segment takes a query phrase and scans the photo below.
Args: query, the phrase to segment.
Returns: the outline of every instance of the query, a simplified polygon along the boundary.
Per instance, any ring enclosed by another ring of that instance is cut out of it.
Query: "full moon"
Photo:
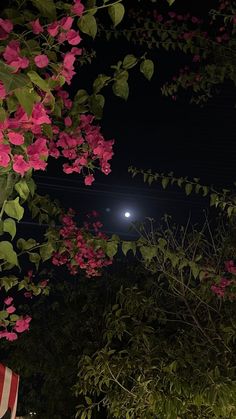
[[[131,214],[129,211],[126,211],[124,214],[124,215],[126,218],[130,218]]]

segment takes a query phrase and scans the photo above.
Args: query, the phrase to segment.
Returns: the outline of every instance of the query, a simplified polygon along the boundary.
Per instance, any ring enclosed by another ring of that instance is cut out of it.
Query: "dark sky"
[[[105,92],[106,102],[102,126],[105,139],[115,138],[115,153],[112,163],[112,173],[108,176],[97,174],[94,186],[85,188],[80,177],[73,175],[64,175],[55,164],[49,165],[48,171],[36,177],[40,183],[39,193],[46,192],[60,199],[65,206],[73,206],[81,212],[96,209],[100,212],[107,230],[120,233],[128,232],[128,223],[122,216],[124,209],[130,209],[135,218],[142,220],[149,215],[159,220],[164,213],[169,213],[180,222],[184,222],[191,212],[194,221],[201,219],[203,208],[207,206],[207,202],[197,197],[187,198],[182,192],[170,188],[166,192],[156,185],[150,188],[139,179],[131,179],[127,169],[131,165],[159,172],[167,172],[174,171],[178,176],[200,177],[204,183],[227,187],[232,185],[235,179],[235,164],[236,156],[235,133],[236,124],[233,93],[230,86],[226,86],[218,96],[203,108],[191,105],[183,98],[175,102],[161,96],[160,85],[174,74],[181,64],[180,55],[152,51],[150,55],[155,63],[155,74],[151,82],[146,81],[143,76],[134,70],[130,77],[130,96],[127,102],[113,96],[111,91]],[[115,41],[109,44],[98,41],[96,45],[97,57],[91,67],[82,68],[72,89],[90,87],[97,73],[108,73],[109,67],[130,52],[138,54],[142,51],[127,42]],[[106,212],[106,208],[110,208],[110,212]]]

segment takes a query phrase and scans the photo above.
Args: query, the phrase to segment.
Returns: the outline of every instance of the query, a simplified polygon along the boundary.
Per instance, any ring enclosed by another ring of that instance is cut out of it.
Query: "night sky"
[[[49,164],[47,172],[36,176],[39,193],[48,193],[62,202],[63,206],[72,206],[82,214],[93,209],[99,210],[106,231],[123,235],[129,235],[130,220],[125,219],[123,215],[125,210],[129,210],[133,215],[132,222],[136,219],[141,221],[148,217],[152,217],[159,221],[164,213],[171,214],[177,222],[185,223],[190,214],[194,223],[203,218],[203,209],[208,207],[208,201],[195,196],[187,198],[182,191],[172,188],[163,191],[156,183],[151,187],[143,183],[141,177],[133,180],[127,170],[130,165],[159,172],[173,172],[178,176],[200,177],[203,184],[213,184],[217,187],[230,187],[236,179],[235,174],[236,147],[234,135],[236,126],[235,111],[231,86],[225,85],[221,92],[210,102],[202,108],[188,103],[188,97],[183,97],[175,102],[161,96],[160,89],[161,84],[175,74],[181,64],[181,57],[173,53],[161,53],[156,50],[149,53],[155,64],[155,75],[150,83],[138,71],[132,70],[130,76],[130,96],[127,102],[115,97],[109,88],[105,93],[106,101],[102,123],[103,136],[108,139],[115,138],[115,154],[112,161],[112,173],[107,176],[98,173],[93,187],[85,187],[82,178],[77,175],[64,175],[60,167],[62,162]],[[139,55],[143,50],[125,41],[120,40],[109,43],[97,41],[96,46],[97,56],[91,66],[82,67],[71,88],[72,94],[79,88],[89,89],[97,74],[109,72],[109,67],[130,52]],[[182,2],[183,7],[186,2]]]

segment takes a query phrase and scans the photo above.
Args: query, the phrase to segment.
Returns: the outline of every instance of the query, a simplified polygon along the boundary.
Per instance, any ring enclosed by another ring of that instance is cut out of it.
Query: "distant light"
[[[124,215],[126,218],[130,218],[131,214],[130,212],[126,211],[124,214]]]

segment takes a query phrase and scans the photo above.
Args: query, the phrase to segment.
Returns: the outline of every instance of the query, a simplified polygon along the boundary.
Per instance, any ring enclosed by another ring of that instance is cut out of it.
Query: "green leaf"
[[[109,241],[108,243],[107,241],[106,248],[106,253],[109,258],[111,258],[117,253],[118,247],[118,243],[113,241]]]
[[[122,243],[122,250],[125,256],[126,256],[126,255],[130,249],[131,250],[132,250],[135,255],[136,251],[136,243],[131,241],[125,241],[123,242]]]
[[[54,251],[55,250],[52,244],[53,243],[48,242],[47,244],[41,246],[43,247],[40,247],[40,255],[42,259],[43,262],[51,258],[52,254]]]
[[[22,74],[14,74],[11,72],[15,70],[14,68],[7,65],[1,61],[0,62],[0,79],[3,83],[7,93],[8,93],[15,90],[15,89],[24,87],[30,83],[30,80],[26,75]]]
[[[6,119],[7,115],[7,114],[4,108],[2,107],[0,107],[0,122],[2,122]]]
[[[157,254],[157,250],[155,246],[141,246],[140,249],[141,254],[143,258],[146,262],[150,262],[156,255]]]
[[[41,258],[39,254],[35,252],[29,254],[29,258],[30,262],[34,263],[36,265],[36,269],[38,269]]]
[[[143,61],[142,61],[140,65],[140,70],[149,81],[152,77],[154,73],[154,64],[152,60],[148,59],[147,59]]]
[[[133,67],[137,64],[137,59],[134,55],[130,54],[129,54],[124,58],[123,63],[123,68],[126,69],[131,69]]]
[[[114,27],[118,25],[122,20],[124,16],[125,12],[125,8],[124,7],[121,3],[116,3],[118,4],[114,4],[109,7],[108,8],[108,12],[111,19],[113,23]]]
[[[1,278],[0,279],[0,286],[5,288],[5,291],[8,292],[9,290],[10,289],[18,284],[18,280],[16,276],[11,275],[9,276],[5,276]]]
[[[25,200],[27,200],[28,197],[30,192],[28,185],[26,181],[26,180],[23,179],[21,180],[15,184],[15,189],[18,193],[21,198]]]
[[[16,225],[15,221],[11,218],[8,218],[4,220],[3,225],[3,231],[10,234],[13,240],[14,236],[15,238],[16,232]]]
[[[53,0],[31,0],[32,4],[38,9],[41,15],[41,16],[45,17],[49,19],[56,20],[56,9],[55,4]]]
[[[166,177],[162,179],[162,187],[165,189],[167,186],[169,182],[169,178]]]
[[[33,107],[35,100],[35,93],[32,88],[30,89],[26,87],[21,87],[23,88],[18,88],[14,90],[14,93],[18,100],[20,104],[27,114],[29,117],[32,113]]]
[[[24,209],[19,203],[19,198],[18,196],[15,200],[11,200],[6,202],[4,209],[5,213],[10,217],[17,219],[19,221],[21,220],[24,214]]]
[[[0,259],[4,259],[7,262],[15,266],[19,265],[18,264],[17,255],[13,248],[12,244],[10,242],[6,241],[1,241],[0,244]]]
[[[111,77],[101,74],[95,79],[95,80],[93,84],[93,89],[95,93],[98,93],[106,84],[111,78]]]
[[[31,196],[33,196],[35,192],[36,188],[36,185],[33,179],[32,178],[28,180],[27,183]]]
[[[6,310],[1,310],[0,313],[0,320],[3,320],[7,318],[9,314]]]
[[[170,7],[175,1],[176,0],[167,0],[167,1]]]
[[[22,238],[21,238],[17,240],[17,247],[21,250],[29,250],[36,246],[37,244],[37,243],[34,239],[30,239],[26,240]]]
[[[193,187],[193,185],[189,183],[187,183],[185,187],[185,191],[186,195],[190,195],[192,191]]]
[[[115,95],[124,99],[127,100],[129,95],[129,87],[128,83],[125,79],[121,79],[114,82],[112,88]]]
[[[46,92],[50,92],[50,89],[46,81],[40,77],[40,75],[35,71],[29,71],[27,74],[33,84],[34,84],[42,90]]]
[[[81,17],[78,22],[78,26],[81,31],[86,34],[92,37],[93,38],[95,38],[97,33],[97,23],[95,18],[91,13],[81,16]]]
[[[102,117],[105,100],[104,96],[100,94],[96,95],[96,94],[90,97],[89,101],[91,112],[97,117],[95,118],[101,119]]]

